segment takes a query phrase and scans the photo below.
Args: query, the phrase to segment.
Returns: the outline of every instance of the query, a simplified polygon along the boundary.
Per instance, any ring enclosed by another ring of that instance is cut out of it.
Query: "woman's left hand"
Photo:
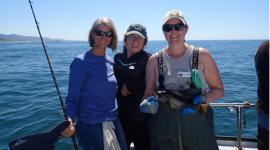
[[[124,84],[121,90],[121,94],[124,96],[128,96],[129,94],[133,94],[132,93],[128,91],[125,84]]]

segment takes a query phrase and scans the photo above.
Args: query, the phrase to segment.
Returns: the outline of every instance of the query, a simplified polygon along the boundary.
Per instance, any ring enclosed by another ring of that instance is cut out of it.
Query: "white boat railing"
[[[236,148],[239,148],[237,149],[241,150],[243,149],[241,145],[241,115],[242,111],[241,113],[241,108],[248,108],[255,107],[255,104],[250,104],[249,102],[245,101],[243,102],[245,103],[211,103],[209,104],[213,107],[231,107],[236,110],[237,114],[237,144]]]

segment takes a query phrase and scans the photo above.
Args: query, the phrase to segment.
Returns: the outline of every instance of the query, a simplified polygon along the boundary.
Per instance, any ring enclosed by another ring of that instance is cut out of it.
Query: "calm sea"
[[[47,61],[43,48],[41,43],[0,43],[0,138],[0,149],[8,149],[8,142],[26,135],[42,132],[51,126],[55,125],[63,121],[59,111],[61,107],[59,99]],[[215,101],[217,103],[240,103],[246,101],[251,103],[255,103],[257,99],[256,91],[257,89],[257,81],[254,66],[254,55],[258,47],[265,40],[210,40],[206,41],[198,40],[191,40],[185,42],[195,46],[203,47],[208,50],[216,61],[224,85],[225,91],[224,97]],[[69,67],[75,56],[90,49],[88,42],[46,42],[47,52],[51,60],[52,65],[63,100],[67,97],[68,85]],[[236,114],[231,114],[227,107],[219,108],[214,107],[215,129],[216,135],[231,136],[237,136],[237,131]],[[257,131],[257,111],[253,108],[246,110],[246,128],[242,130],[242,136],[255,138]],[[145,50],[153,54],[167,45],[167,41],[150,41]],[[67,149],[72,149],[72,143],[70,138],[62,138],[56,145],[56,150]],[[108,48],[106,53],[113,58],[116,53],[111,52]],[[118,49],[122,50],[122,44],[120,41]]]

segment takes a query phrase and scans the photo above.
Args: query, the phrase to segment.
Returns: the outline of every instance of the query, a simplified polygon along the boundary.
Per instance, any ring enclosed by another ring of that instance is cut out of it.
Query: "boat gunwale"
[[[237,137],[231,136],[216,136],[216,140],[228,140],[237,141]],[[253,138],[241,137],[241,141],[253,142],[257,142],[257,138]]]

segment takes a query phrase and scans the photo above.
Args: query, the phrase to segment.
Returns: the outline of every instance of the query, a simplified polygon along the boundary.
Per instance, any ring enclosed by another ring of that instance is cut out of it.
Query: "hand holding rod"
[[[37,20],[36,19],[32,6],[32,2],[29,0],[29,3],[34,17],[35,21],[40,37],[42,43],[46,56],[51,72],[56,88],[58,93],[59,97],[61,103],[65,118],[67,120],[68,117],[67,116],[66,110],[61,96],[56,80],[51,64],[49,58],[47,54],[46,47],[44,44],[43,39],[41,35]],[[74,148],[76,150],[78,150],[78,147],[75,139],[75,135],[74,133],[72,137],[71,137],[73,142]]]

